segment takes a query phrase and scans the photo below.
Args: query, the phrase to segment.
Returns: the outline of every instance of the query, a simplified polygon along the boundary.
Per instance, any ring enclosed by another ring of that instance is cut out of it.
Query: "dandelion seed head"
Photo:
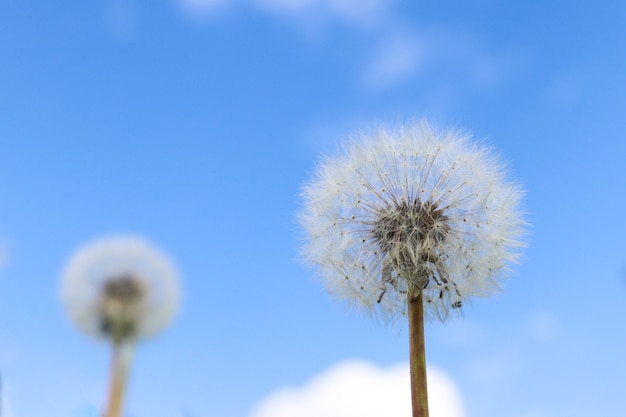
[[[458,310],[467,297],[486,296],[498,290],[510,264],[517,261],[525,227],[519,207],[524,193],[518,185],[506,179],[506,172],[500,159],[488,148],[474,144],[469,136],[456,131],[436,132],[426,122],[409,124],[395,130],[380,128],[371,135],[362,135],[348,143],[341,154],[324,159],[302,193],[304,207],[298,217],[307,238],[302,252],[306,261],[316,265],[329,291],[373,313],[391,317],[405,312],[409,287],[413,286],[423,293],[427,314],[445,320],[451,310]]]
[[[162,330],[170,321],[177,309],[180,296],[177,273],[169,260],[158,250],[141,238],[129,236],[116,236],[95,241],[81,248],[72,256],[63,273],[62,298],[69,316],[82,331],[95,338],[108,340],[116,344],[147,338]]]

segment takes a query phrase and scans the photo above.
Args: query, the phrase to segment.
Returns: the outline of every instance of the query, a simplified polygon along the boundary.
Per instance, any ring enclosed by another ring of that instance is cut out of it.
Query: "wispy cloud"
[[[286,18],[295,19],[299,21],[305,21],[312,18],[324,20],[335,20],[361,26],[371,26],[379,22],[381,18],[387,14],[395,1],[383,0],[251,0],[252,4],[262,11]]]
[[[178,0],[188,14],[197,17],[207,17],[205,16],[216,14],[237,3],[237,0]]]
[[[449,81],[454,79],[461,80],[468,87],[476,89],[489,89],[497,86],[513,73],[523,66],[523,55],[514,52],[500,53],[489,48],[486,42],[471,33],[460,32],[449,29],[429,27],[431,28],[420,28],[390,29],[381,35],[377,45],[373,48],[364,70],[362,79],[366,87],[381,89],[416,79],[421,76],[436,81],[441,75]]]
[[[424,51],[420,41],[415,37],[404,34],[396,34],[382,40],[376,48],[374,53],[369,62],[365,67],[363,78],[364,83],[369,87],[378,88],[388,87],[402,82],[417,74],[423,65],[424,55]]]
[[[241,8],[247,8],[267,16],[291,23],[302,32],[318,39],[328,26],[341,25],[350,29],[363,44],[361,72],[354,77],[360,81],[363,87],[370,89],[384,89],[415,80],[420,76],[426,77],[438,73],[456,76],[466,81],[467,86],[487,89],[499,84],[519,63],[513,57],[495,53],[483,40],[473,34],[430,24],[426,27],[403,18],[394,0],[177,0],[187,11],[200,17],[236,5]]]
[[[380,417],[403,417],[409,415],[411,409],[409,371],[408,363],[382,368],[368,362],[358,361],[346,361],[335,365],[314,377],[301,387],[288,387],[277,390],[261,401],[251,412],[250,417]],[[440,417],[463,417],[465,414],[461,397],[454,383],[444,372],[429,366],[428,371],[429,407],[432,415]]]
[[[249,7],[263,13],[281,18],[293,20],[302,24],[306,24],[312,20],[321,21],[332,20],[366,27],[378,23],[390,10],[396,0],[177,0],[187,11],[203,14],[217,11],[236,4]]]

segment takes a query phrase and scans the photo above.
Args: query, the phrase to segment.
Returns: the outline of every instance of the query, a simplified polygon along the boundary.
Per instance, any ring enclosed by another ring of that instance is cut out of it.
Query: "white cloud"
[[[272,393],[258,404],[248,416],[253,417],[381,417],[405,417],[411,413],[409,368],[407,364],[401,364],[385,368],[381,368],[371,363],[362,361],[346,361],[335,365],[308,381],[304,386],[283,388]],[[429,366],[428,371],[428,389],[430,414],[439,417],[461,417],[465,415],[461,397],[459,391],[451,379],[438,369]]]
[[[340,24],[353,29],[363,42],[365,54],[360,79],[365,88],[383,89],[406,82],[419,75],[440,73],[460,75],[460,80],[469,80],[470,86],[486,89],[496,86],[520,65],[518,55],[504,56],[496,54],[486,47],[485,43],[473,34],[436,26],[422,27],[407,23],[396,8],[397,0],[174,0],[181,4],[191,17],[202,17],[214,14],[233,5],[251,8],[257,12],[292,24],[311,39],[323,39],[329,24]]]

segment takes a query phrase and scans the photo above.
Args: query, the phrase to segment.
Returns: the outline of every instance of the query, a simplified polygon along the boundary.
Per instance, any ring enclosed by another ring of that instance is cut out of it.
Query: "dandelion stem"
[[[113,351],[110,381],[110,387],[108,403],[104,417],[120,417],[121,415],[125,389],[127,379],[133,354],[133,345],[129,343],[117,343],[113,345]]]
[[[413,284],[409,290],[408,299],[409,339],[410,349],[410,367],[411,381],[412,417],[428,417],[427,379],[426,374],[425,346],[424,329],[424,309],[422,291]]]

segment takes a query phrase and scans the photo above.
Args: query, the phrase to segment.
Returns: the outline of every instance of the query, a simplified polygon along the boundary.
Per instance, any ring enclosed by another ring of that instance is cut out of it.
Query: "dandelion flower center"
[[[424,263],[435,261],[437,249],[445,240],[449,230],[448,219],[443,210],[439,208],[438,204],[431,201],[421,202],[418,198],[409,203],[404,200],[397,203],[387,205],[377,214],[377,218],[373,224],[371,235],[386,258],[396,272],[405,271],[409,275],[415,277],[425,285],[428,281],[428,276],[424,276]]]
[[[447,218],[442,210],[438,208],[438,204],[428,201],[423,203],[416,199],[412,203],[402,202],[392,205],[388,205],[379,212],[377,220],[373,223],[372,234],[384,254],[393,256],[394,252],[411,252],[416,255],[420,250],[427,251],[444,242],[449,228],[446,223]],[[397,264],[401,265],[410,260],[400,257]]]
[[[137,330],[138,321],[141,315],[146,293],[146,286],[143,280],[137,276],[128,274],[112,277],[105,281],[102,289],[101,300],[99,305],[100,325],[102,332],[116,341],[120,341],[134,336]]]

